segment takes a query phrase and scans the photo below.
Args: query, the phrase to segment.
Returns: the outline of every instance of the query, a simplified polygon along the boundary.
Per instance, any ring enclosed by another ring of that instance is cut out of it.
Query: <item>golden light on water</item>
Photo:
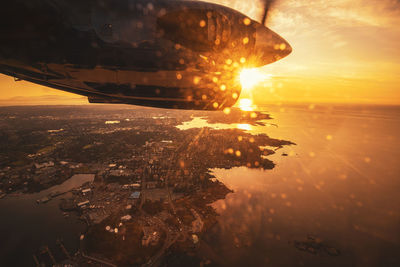
[[[238,124],[237,127],[239,129],[249,131],[252,129],[250,124]]]
[[[242,88],[242,94],[241,94],[243,98],[239,99],[238,105],[241,110],[246,111],[255,111],[256,107],[253,102],[253,96],[252,92],[255,87],[271,79],[271,75],[262,72],[257,68],[253,68],[251,69],[243,69],[240,73],[239,77]]]
[[[247,98],[244,98],[239,100],[239,108],[243,111],[253,111],[255,107],[255,105],[254,105],[252,100]]]

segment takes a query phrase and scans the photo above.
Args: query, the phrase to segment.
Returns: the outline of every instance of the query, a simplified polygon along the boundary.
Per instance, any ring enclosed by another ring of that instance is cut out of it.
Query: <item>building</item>
[[[141,192],[139,191],[135,191],[134,193],[133,191],[129,197],[129,199],[139,199],[140,197]]]

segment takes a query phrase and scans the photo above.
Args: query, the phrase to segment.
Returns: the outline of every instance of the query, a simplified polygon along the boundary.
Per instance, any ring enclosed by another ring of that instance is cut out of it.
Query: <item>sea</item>
[[[254,127],[248,130],[256,133],[264,133],[272,137],[290,140],[297,145],[285,146],[269,158],[277,164],[273,170],[248,169],[244,167],[229,169],[213,169],[215,176],[235,192],[213,204],[220,215],[216,229],[210,233],[214,252],[229,266],[400,266],[400,108],[395,106],[307,105],[290,106],[266,106],[261,108],[273,117],[272,122],[278,126]]]
[[[269,105],[258,107],[259,111],[267,112],[273,118],[262,125],[217,125],[223,128],[239,128],[255,135],[264,133],[272,138],[288,140],[295,144],[276,149],[275,154],[267,157],[277,165],[271,170],[250,169],[245,167],[227,169],[211,169],[212,173],[233,192],[212,204],[219,215],[216,224],[201,236],[203,249],[199,248],[198,257],[211,260],[209,266],[400,266],[400,106],[354,105],[300,105]],[[68,248],[77,249],[79,235],[85,230],[85,224],[76,217],[65,218],[59,209],[57,199],[40,205],[35,202],[56,188],[52,188],[38,193],[0,198],[0,266],[34,266],[32,255],[37,248],[44,244],[53,244],[57,238],[61,238]],[[184,129],[195,127],[217,127],[194,115],[193,119],[183,124]],[[75,185],[86,182],[88,177],[78,175]],[[68,183],[65,189],[71,189]]]

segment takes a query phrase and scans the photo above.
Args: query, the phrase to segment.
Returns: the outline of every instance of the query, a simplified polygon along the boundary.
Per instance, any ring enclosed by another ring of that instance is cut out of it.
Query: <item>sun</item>
[[[265,80],[269,78],[269,76],[261,72],[259,69],[254,68],[252,69],[243,69],[240,74],[240,81],[243,90],[251,90],[255,86]]]
[[[244,98],[239,99],[238,105],[241,110],[244,111],[252,111],[256,109],[256,107],[253,102],[252,91],[255,87],[263,82],[269,80],[271,76],[267,74],[260,71],[261,70],[256,68],[252,68],[250,69],[243,69],[240,73],[239,77],[242,88],[242,95]]]

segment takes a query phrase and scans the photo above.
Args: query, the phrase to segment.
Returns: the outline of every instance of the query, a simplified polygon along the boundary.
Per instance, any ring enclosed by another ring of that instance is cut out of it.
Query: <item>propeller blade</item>
[[[274,0],[265,0],[264,3],[264,12],[261,20],[261,24],[264,25],[265,25],[266,20],[268,16],[268,13],[271,7],[276,1]]]

